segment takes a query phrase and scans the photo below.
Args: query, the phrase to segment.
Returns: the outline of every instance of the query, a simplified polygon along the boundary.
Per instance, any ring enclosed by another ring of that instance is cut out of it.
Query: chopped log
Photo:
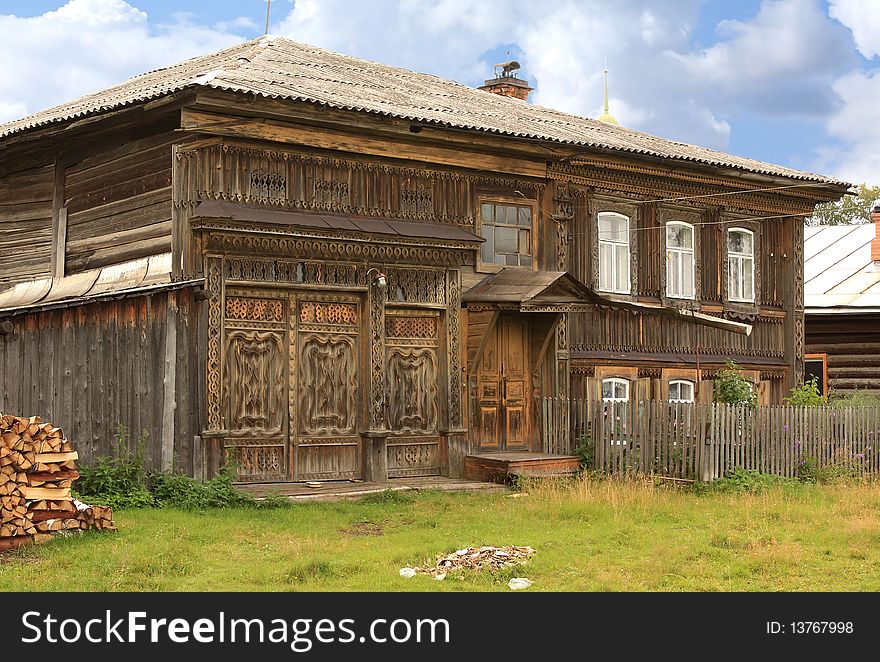
[[[70,451],[72,452],[54,453],[40,453],[36,454],[35,462],[44,463],[60,463],[79,459],[77,451]]]
[[[33,538],[30,536],[21,536],[19,537],[0,538],[0,551],[6,551],[16,549],[22,546],[33,542]]]
[[[70,495],[70,488],[55,488],[25,487],[23,486],[18,488],[21,493],[25,498],[30,500],[37,499],[68,500],[72,498]]]
[[[60,511],[38,510],[31,510],[29,513],[30,520],[35,523],[53,519],[63,519],[78,518],[79,514],[75,511]]]

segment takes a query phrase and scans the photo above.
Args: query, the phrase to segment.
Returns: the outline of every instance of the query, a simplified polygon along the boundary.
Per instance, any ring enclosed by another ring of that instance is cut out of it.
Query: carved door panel
[[[529,409],[530,395],[528,321],[512,316],[501,316],[486,341],[478,370],[478,398],[480,451],[527,450],[531,435]]]
[[[250,292],[235,293],[229,292],[225,301],[224,398],[224,410],[228,436],[225,443],[226,456],[233,462],[240,481],[277,481],[287,479],[288,425],[286,413],[287,391],[287,366],[286,305],[282,299],[251,296]]]
[[[294,381],[295,396],[291,399],[291,423],[295,431],[295,450],[292,460],[291,474],[298,480],[325,480],[357,478],[361,475],[360,439],[361,420],[360,393],[361,365],[360,340],[360,302],[357,297],[340,294],[306,293],[297,296],[293,308],[296,312],[292,324],[296,329],[294,344],[296,350],[291,370]]]
[[[528,394],[529,375],[528,368],[528,321],[516,318],[501,318],[502,363],[501,386],[503,421],[503,438],[506,450],[527,450],[529,437]]]
[[[439,385],[440,373],[438,359],[439,314],[433,311],[389,310],[386,314],[386,425],[391,434],[388,439],[388,476],[392,477],[440,475],[439,449]]]

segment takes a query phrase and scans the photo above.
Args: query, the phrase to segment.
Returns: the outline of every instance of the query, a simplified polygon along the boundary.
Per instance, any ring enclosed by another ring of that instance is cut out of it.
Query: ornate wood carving
[[[281,434],[284,427],[284,410],[282,406],[285,386],[283,337],[271,332],[228,330],[226,336],[226,355],[228,414],[227,424],[231,435],[239,433],[269,435]]]
[[[498,177],[440,168],[408,168],[374,160],[331,158],[283,150],[267,150],[230,144],[219,144],[179,150],[177,160],[193,163],[189,170],[197,178],[189,186],[189,192],[177,204],[183,206],[201,199],[229,200],[252,204],[269,204],[286,208],[331,211],[367,216],[399,218],[474,226],[477,186],[528,191],[535,197],[546,185],[539,180]],[[284,181],[284,195],[270,196],[268,180],[271,176],[278,178],[276,188],[280,193]],[[258,177],[252,190],[252,174]],[[198,179],[198,173],[211,174]]]
[[[437,336],[437,321],[435,317],[431,316],[419,316],[415,317],[411,316],[386,316],[386,337],[389,339],[426,339],[435,340]]]
[[[794,357],[793,370],[794,386],[803,383],[804,367],[805,327],[804,310],[804,254],[803,250],[804,224],[802,219],[793,219],[792,223],[793,229],[794,261],[794,292],[795,298],[793,314],[794,332]]]
[[[383,244],[364,236],[335,233],[332,237],[296,236],[296,231],[291,230],[287,235],[279,236],[277,227],[275,230],[224,224],[222,230],[214,229],[210,231],[205,243],[208,251],[244,255],[279,256],[295,255],[322,261],[334,261],[343,260],[389,264],[412,264],[446,266],[457,266],[474,263],[474,251],[472,246],[463,242],[443,241],[437,247],[425,246],[423,242],[410,241],[405,238],[397,238],[393,244]],[[254,265],[272,269],[275,265],[254,259]],[[297,271],[286,273],[289,282],[296,282]],[[296,262],[280,260],[287,264],[293,264],[295,269]],[[193,222],[194,229],[202,227]]]
[[[446,303],[445,271],[413,268],[395,268],[386,270],[386,275],[388,279],[388,297],[389,301],[440,304]]]
[[[416,433],[436,432],[438,421],[437,388],[437,365],[436,348],[413,348],[391,347],[388,351],[386,374],[388,401],[387,414],[387,427],[393,431],[402,431],[409,434]]]
[[[287,198],[287,181],[285,176],[279,174],[253,171],[250,175],[249,195],[253,200],[275,204],[279,203]]]
[[[385,291],[373,282],[369,289],[369,306],[370,322],[369,326],[370,342],[370,377],[369,400],[369,428],[376,431],[385,429],[385,417],[384,412],[386,403],[385,396],[385,362],[384,357],[385,335]]]
[[[227,297],[226,302],[226,319],[231,320],[247,320],[273,322],[283,322],[284,305],[282,301],[239,297]]]
[[[323,436],[352,435],[356,433],[357,353],[354,340],[348,336],[320,333],[303,334],[301,342],[299,379],[298,388],[301,393],[299,411],[299,434],[310,437]]]
[[[460,429],[463,425],[461,397],[461,376],[462,370],[461,361],[459,316],[461,309],[461,285],[458,270],[450,270],[447,275],[447,291],[446,331],[447,345],[446,352],[448,359],[448,401],[449,429]]]
[[[206,289],[209,294],[206,369],[207,424],[208,430],[218,431],[223,429],[220,404],[221,398],[221,353],[223,281],[222,276],[223,266],[221,258],[207,257],[205,270],[206,278]]]
[[[395,438],[393,443],[389,438],[388,451],[388,477],[409,477],[431,475],[439,475],[440,471],[439,444],[434,441],[426,441],[420,437],[410,438]]]
[[[654,378],[658,379],[661,378],[662,372],[660,368],[639,368],[638,373],[638,378]]]

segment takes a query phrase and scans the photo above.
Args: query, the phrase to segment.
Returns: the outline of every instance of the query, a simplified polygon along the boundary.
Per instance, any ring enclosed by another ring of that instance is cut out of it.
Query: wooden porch
[[[489,481],[497,483],[507,482],[511,477],[551,477],[575,474],[580,469],[579,460],[576,456],[546,453],[524,452],[493,452],[465,456],[465,474],[467,479],[475,481]]]
[[[321,482],[318,487],[311,487],[306,483],[296,482],[255,483],[237,484],[237,488],[257,498],[269,496],[284,496],[293,501],[334,501],[360,498],[385,491],[413,491],[436,490],[455,492],[492,492],[507,491],[505,487],[494,482],[485,482],[451,478],[440,476],[391,479],[385,482],[341,481],[329,481]]]

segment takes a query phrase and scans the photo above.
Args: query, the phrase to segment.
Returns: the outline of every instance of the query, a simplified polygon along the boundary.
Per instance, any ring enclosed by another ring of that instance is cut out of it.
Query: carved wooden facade
[[[547,396],[600,397],[603,379],[627,379],[631,398],[667,398],[671,379],[706,384],[699,397],[711,398],[711,376],[731,357],[745,368],[766,401],[779,401],[801,375],[803,346],[801,221],[818,200],[835,198],[839,185],[793,184],[791,178],[680,159],[651,158],[516,137],[348,110],[200,89],[171,100],[78,125],[10,147],[0,165],[0,230],[19,218],[16,190],[27,199],[29,253],[0,266],[0,284],[41,277],[86,279],[91,268],[119,264],[164,255],[172,269],[162,287],[186,289],[180,308],[164,312],[166,363],[172,366],[175,347],[186,348],[189,394],[172,389],[157,410],[162,463],[170,463],[177,448],[185,448],[187,471],[208,476],[226,459],[234,461],[241,481],[312,481],[462,474],[463,457],[472,452],[542,450],[539,399]],[[597,295],[600,263],[598,215],[606,211],[628,217],[628,289],[613,296]],[[685,222],[694,230],[694,297],[685,299],[667,296],[666,222]],[[508,270],[571,279],[542,298],[468,300],[477,286]],[[736,226],[754,236],[754,302],[730,301],[726,232]],[[480,248],[489,235],[499,247],[495,260]],[[506,251],[527,256],[515,266],[497,257]],[[190,419],[175,410],[187,401]]]

